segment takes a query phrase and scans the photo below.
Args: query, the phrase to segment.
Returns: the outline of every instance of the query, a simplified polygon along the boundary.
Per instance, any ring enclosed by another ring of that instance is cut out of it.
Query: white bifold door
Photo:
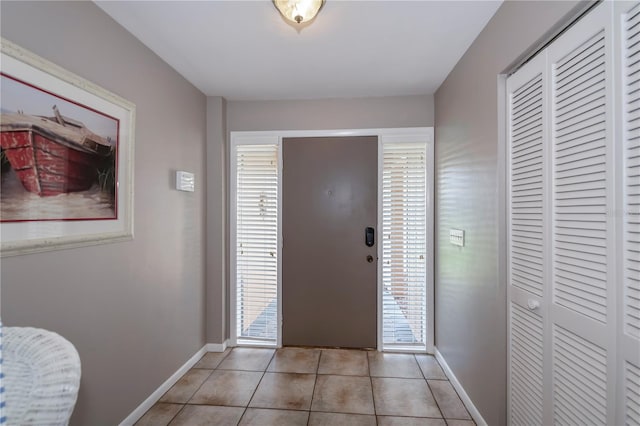
[[[636,2],[602,2],[507,80],[508,132],[509,286],[509,423],[515,425],[579,424],[584,425],[640,425],[640,4]]]

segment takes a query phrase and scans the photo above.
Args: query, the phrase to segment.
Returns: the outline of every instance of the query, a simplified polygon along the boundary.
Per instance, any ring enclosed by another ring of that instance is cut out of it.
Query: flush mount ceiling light
[[[298,24],[305,23],[313,19],[324,5],[325,0],[272,0],[275,6],[284,18],[290,21]]]

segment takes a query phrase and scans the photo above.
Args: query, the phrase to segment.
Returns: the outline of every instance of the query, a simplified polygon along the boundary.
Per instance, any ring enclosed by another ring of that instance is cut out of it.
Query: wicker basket
[[[67,425],[75,405],[79,388],[81,372],[80,358],[74,346],[61,336],[53,332],[34,328],[12,327],[3,327],[3,367],[6,404],[5,411],[7,425]]]

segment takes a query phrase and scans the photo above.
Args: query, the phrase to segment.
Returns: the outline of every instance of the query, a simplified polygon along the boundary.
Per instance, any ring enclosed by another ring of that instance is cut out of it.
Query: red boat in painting
[[[7,159],[26,190],[44,196],[87,190],[96,182],[98,168],[110,155],[114,148],[107,139],[97,135],[89,130],[81,123],[61,115],[54,105],[54,117],[35,116],[18,113],[0,114],[0,142]]]

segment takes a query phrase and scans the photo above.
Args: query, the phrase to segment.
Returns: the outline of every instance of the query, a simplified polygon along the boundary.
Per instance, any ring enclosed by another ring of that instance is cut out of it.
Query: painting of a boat
[[[30,115],[19,113],[0,113],[0,145],[8,161],[27,191],[43,196],[51,196],[60,194],[87,190],[95,183],[100,166],[111,157],[114,147],[111,141],[94,133],[85,127],[83,123],[61,115],[56,106],[53,106],[54,116],[50,117]]]

